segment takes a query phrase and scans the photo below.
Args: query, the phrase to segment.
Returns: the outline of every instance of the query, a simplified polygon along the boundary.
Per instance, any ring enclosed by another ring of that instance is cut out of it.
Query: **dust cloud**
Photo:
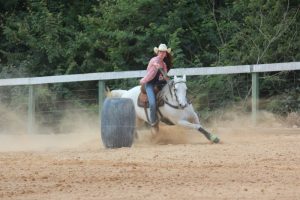
[[[286,117],[276,115],[266,111],[258,111],[256,123],[254,123],[251,113],[248,113],[239,111],[235,108],[230,108],[218,112],[223,114],[214,115],[208,122],[203,122],[201,123],[204,128],[211,133],[216,135],[220,138],[222,142],[228,142],[227,138],[236,137],[241,139],[247,135],[251,135],[255,137],[257,133],[262,131],[267,134],[280,133],[284,133],[284,130],[299,134],[300,121],[300,117],[299,113],[291,113]],[[141,131],[139,135],[141,135],[137,144],[138,145],[182,144],[201,144],[210,142],[197,131],[181,127],[176,125],[174,126],[161,125],[159,134],[153,137],[150,132],[145,130]]]
[[[102,146],[99,127],[98,116],[85,113],[66,113],[54,131],[52,128],[35,125],[34,133],[28,133],[27,128],[27,116],[24,114],[15,112],[5,108],[4,106],[0,106],[0,111],[1,115],[0,122],[0,151],[46,151],[50,150],[53,151],[72,148],[83,147],[86,149],[96,149]]]
[[[4,106],[0,106],[1,117],[0,120],[0,151],[53,151],[65,149],[96,150],[103,148],[101,137],[98,117],[96,114],[80,113],[66,113],[55,130],[48,127],[37,126],[35,129],[35,134],[31,134],[27,133],[27,116],[7,109]],[[202,124],[204,128],[220,137],[221,141],[227,135],[236,135],[253,134],[257,133],[257,129],[263,129],[267,132],[271,132],[275,129],[280,129],[290,127],[297,129],[300,118],[298,114],[293,114],[284,119],[269,112],[260,111],[256,126],[254,125],[250,114],[239,112],[233,109],[229,109],[214,117],[207,122]],[[135,141],[133,146],[141,147],[142,146],[165,145],[188,144],[208,143],[209,141],[204,137],[198,131],[185,128],[176,125],[172,126],[161,124],[159,134],[153,136],[148,128],[143,128],[138,130],[138,137]]]
[[[155,135],[152,135],[151,131],[148,129],[139,130],[138,133],[138,138],[136,141],[135,145],[138,146],[156,145],[177,144],[186,144],[190,142],[189,139],[190,138],[193,131],[177,125],[170,126],[168,125],[160,124],[159,133]],[[194,130],[194,134],[198,134]]]
[[[0,105],[0,134],[11,134],[9,133],[19,134],[24,132],[27,131],[27,126],[26,116],[23,114],[22,113],[11,110],[2,105]]]

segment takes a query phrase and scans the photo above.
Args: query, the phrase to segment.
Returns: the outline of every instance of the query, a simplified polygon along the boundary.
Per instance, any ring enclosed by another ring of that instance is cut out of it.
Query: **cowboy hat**
[[[156,54],[160,51],[167,51],[169,54],[171,52],[171,48],[166,48],[168,47],[164,44],[160,44],[159,47],[154,47],[154,51]]]

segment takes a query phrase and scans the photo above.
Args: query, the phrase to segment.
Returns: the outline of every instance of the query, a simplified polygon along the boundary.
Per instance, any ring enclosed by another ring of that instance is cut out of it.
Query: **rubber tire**
[[[136,116],[135,111],[134,104],[132,100],[128,98],[106,98],[104,102],[103,107],[101,113],[101,136],[103,144],[107,148],[112,148],[131,147],[133,143],[136,123]]]

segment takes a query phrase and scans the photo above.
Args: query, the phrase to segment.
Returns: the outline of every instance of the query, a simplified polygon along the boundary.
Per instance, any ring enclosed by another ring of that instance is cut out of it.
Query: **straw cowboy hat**
[[[154,51],[156,54],[160,51],[167,51],[169,54],[171,52],[171,48],[166,48],[168,47],[164,44],[160,44],[159,47],[154,47]]]

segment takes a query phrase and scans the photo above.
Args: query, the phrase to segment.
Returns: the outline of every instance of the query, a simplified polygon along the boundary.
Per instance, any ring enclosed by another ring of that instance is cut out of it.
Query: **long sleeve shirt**
[[[153,79],[156,75],[160,67],[161,68],[162,68],[165,73],[167,73],[167,67],[164,61],[159,58],[160,57],[156,57],[158,56],[154,57],[150,60],[148,65],[147,68],[147,72],[145,76],[140,80],[140,84],[144,84],[147,83]],[[163,76],[159,77],[160,80],[163,80]]]

